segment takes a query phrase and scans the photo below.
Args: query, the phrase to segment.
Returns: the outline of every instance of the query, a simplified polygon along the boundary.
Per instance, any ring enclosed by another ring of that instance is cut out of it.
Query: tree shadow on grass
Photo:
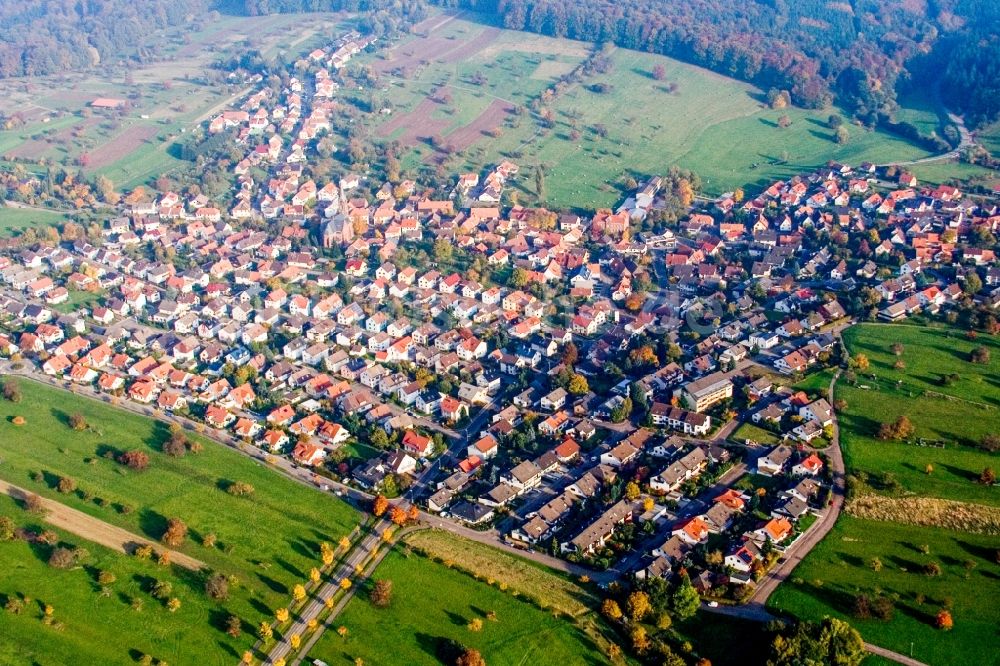
[[[418,632],[415,636],[417,643],[424,652],[438,660],[443,664],[454,664],[464,651],[462,645],[450,638],[432,636],[426,633]]]
[[[834,137],[826,132],[820,132],[809,128],[808,133],[814,137],[822,140],[830,142],[834,142]]]
[[[854,595],[828,586],[818,587],[811,585],[800,585],[796,589],[812,597],[821,603],[840,613],[847,615],[851,614],[854,608],[855,602]]]
[[[147,593],[151,592],[157,581],[153,576],[145,574],[136,573],[132,575],[132,580],[138,585],[141,590]]]
[[[956,545],[974,557],[984,560],[994,564],[997,551],[995,548],[985,547],[956,538],[953,540]]]
[[[159,539],[166,532],[168,519],[161,514],[151,509],[145,508],[139,512],[139,527],[143,534],[152,539]]]
[[[116,458],[121,454],[122,450],[108,444],[99,444],[95,450],[95,455],[100,458]]]
[[[54,419],[64,426],[68,428],[70,427],[69,421],[70,415],[63,411],[59,409],[55,408],[51,408],[50,413]]]
[[[280,567],[293,576],[297,578],[305,578],[307,574],[294,565],[283,558],[276,558],[275,561]]]
[[[445,613],[451,622],[457,626],[463,627],[468,624],[468,620],[460,614],[450,611],[445,610]]]
[[[41,472],[43,482],[48,488],[53,490],[57,489],[58,484],[61,476],[47,470]]]
[[[904,604],[899,604],[896,607],[900,612],[924,624],[934,626],[935,620],[935,616],[932,614],[917,608]]]
[[[979,475],[974,472],[953,465],[945,464],[941,466],[951,474],[966,481],[975,482],[979,480]]]
[[[285,585],[275,579],[258,572],[257,575],[258,579],[273,592],[284,595],[289,593],[289,588]]]
[[[288,542],[293,551],[305,558],[310,559],[314,559],[318,558],[321,551],[320,542],[310,541],[303,539],[295,540],[291,538]]]
[[[857,568],[861,568],[865,566],[865,562],[858,556],[845,553],[837,553],[838,556],[845,562],[852,567]]]
[[[259,613],[266,616],[269,616],[273,614],[273,609],[269,608],[264,602],[257,598],[254,597],[248,600],[252,608]],[[255,630],[255,627],[251,627],[246,631],[251,631]]]
[[[220,639],[217,641],[217,645],[233,659],[241,659],[241,655],[228,643]]]
[[[905,572],[917,574],[923,571],[923,565],[915,561],[909,560],[905,558],[894,555],[890,555],[888,558],[896,567]]]
[[[951,556],[943,555],[940,558],[942,564],[949,566],[961,566],[963,563],[963,561],[957,558]]]
[[[311,531],[315,538],[321,542],[325,541],[328,542],[333,543],[335,539],[329,534],[317,529],[313,528]]]

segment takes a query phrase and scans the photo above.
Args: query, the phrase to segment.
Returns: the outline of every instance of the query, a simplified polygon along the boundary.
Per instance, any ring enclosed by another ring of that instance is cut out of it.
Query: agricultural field
[[[546,172],[546,202],[553,206],[588,208],[613,205],[620,197],[617,187],[625,177],[661,173],[674,164],[696,171],[703,179],[706,192],[716,194],[748,184],[761,184],[833,160],[855,163],[867,160],[881,163],[919,159],[927,152],[889,134],[850,126],[850,141],[838,145],[825,121],[836,109],[813,111],[798,109],[769,110],[762,104],[764,93],[750,85],[661,56],[621,49],[608,51],[611,68],[572,85],[546,102],[553,126],[542,129],[525,107],[592,53],[590,44],[503,30],[447,15],[426,20],[408,39],[360,60],[380,74],[381,89],[376,95],[376,108],[391,108],[391,114],[372,115],[373,135],[407,145],[403,169],[426,168],[443,157],[436,151],[444,145],[453,155],[448,167],[476,169],[509,157],[524,166],[542,165]],[[782,114],[792,121],[788,128],[777,127]],[[534,196],[533,183],[522,190],[522,196]]]
[[[244,88],[210,83],[203,78],[212,62],[240,49],[255,48],[270,56],[312,48],[333,32],[343,16],[335,14],[257,16],[253,17],[214,16],[193,28],[187,26],[164,32],[162,60],[124,72],[75,73],[41,78],[0,80],[0,116],[16,117],[24,123],[0,134],[0,165],[14,160],[37,172],[48,162],[83,169],[84,174],[109,178],[117,189],[129,189],[187,164],[176,157],[170,147],[188,130],[244,93]],[[99,96],[127,100],[128,109],[102,112],[89,107],[90,102]]]
[[[847,409],[840,412],[841,439],[849,472],[865,472],[873,476],[888,472],[898,480],[902,491],[946,499],[1000,505],[996,489],[975,483],[984,466],[997,466],[998,456],[973,446],[995,431],[1000,415],[1000,343],[994,336],[980,335],[974,342],[955,329],[922,326],[868,324],[851,327],[843,335],[851,355],[865,354],[870,362],[870,370],[860,374],[855,387],[841,379],[836,386],[835,397],[847,401]],[[915,426],[915,438],[945,442],[945,449],[874,439],[879,423],[890,422],[905,414]],[[970,352],[980,345],[990,349],[990,362],[984,365],[968,362]],[[942,385],[942,376],[954,373],[959,376],[951,385]],[[896,358],[891,346],[897,342],[903,345],[902,355]],[[906,368],[894,369],[896,360],[902,360]],[[926,473],[927,464],[934,468],[931,474]]]
[[[908,655],[930,665],[969,664],[994,665],[1000,663],[1000,643],[997,636],[995,618],[1000,616],[1000,598],[994,593],[1000,574],[997,558],[997,537],[961,533],[942,529],[869,521],[845,515],[769,599],[770,608],[817,621],[828,614],[850,621],[868,642]],[[896,600],[892,620],[858,619],[853,612],[856,594],[863,593],[873,597],[886,594]],[[933,627],[934,616],[945,606],[950,606],[955,629],[944,632]],[[928,576],[923,571],[924,565],[935,561],[941,568],[940,576]],[[875,557],[882,564],[879,572],[871,565]]]
[[[169,433],[165,425],[71,393],[20,379],[21,402],[0,401],[0,479],[16,485],[150,540],[160,540],[169,518],[181,518],[188,526],[188,538],[176,549],[207,564],[208,568],[236,577],[226,603],[208,603],[200,577],[173,569],[182,604],[176,624],[148,619],[159,628],[152,630],[144,623],[126,619],[135,589],[149,589],[148,571],[135,558],[115,554],[76,537],[66,537],[116,569],[126,589],[106,600],[100,599],[90,571],[69,571],[59,585],[32,569],[21,579],[5,581],[1,592],[10,595],[13,589],[66,610],[59,618],[69,626],[89,625],[88,634],[52,634],[37,624],[29,626],[59,654],[91,655],[85,663],[129,663],[131,650],[153,653],[171,663],[233,663],[253,642],[253,627],[289,602],[292,586],[306,580],[310,567],[318,565],[320,542],[335,543],[358,523],[360,517],[345,504],[301,486],[237,454],[190,433],[191,441],[202,444],[203,450],[172,458],[160,450]],[[136,449],[150,456],[148,469],[133,471],[112,459],[113,453]],[[223,624],[229,612],[243,619],[244,635],[237,640],[227,636]],[[225,491],[234,481],[250,484],[255,490],[247,497]],[[56,487],[61,476],[76,480],[76,491],[60,493]],[[68,417],[80,413],[88,426],[82,431],[71,430]],[[10,544],[1,544],[0,558],[22,559],[32,568],[38,558],[3,554]],[[146,614],[157,615],[156,602],[146,598]],[[0,650],[11,650],[7,633],[0,641]],[[93,653],[79,652],[75,640],[86,644]],[[208,534],[214,535],[215,546],[204,543]],[[12,422],[17,415],[26,419],[23,426]]]
[[[343,638],[335,631],[326,632],[309,654],[308,659],[320,659],[331,664],[348,663],[360,657],[367,664],[405,663],[410,665],[452,663],[455,656],[448,657],[452,641],[479,650],[489,664],[514,665],[535,662],[573,665],[608,663],[591,640],[570,622],[493,585],[478,581],[467,574],[414,554],[396,550],[375,571],[372,579],[387,579],[393,582],[392,600],[388,608],[376,609],[363,591],[353,598],[336,621],[337,626],[346,626],[348,633]],[[483,623],[480,631],[473,631],[468,624],[477,618]],[[495,613],[495,620],[489,619],[489,613]]]

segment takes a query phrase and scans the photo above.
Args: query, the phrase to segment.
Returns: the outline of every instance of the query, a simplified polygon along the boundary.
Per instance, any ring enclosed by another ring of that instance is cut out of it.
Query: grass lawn
[[[306,579],[309,568],[316,565],[321,541],[335,542],[354,527],[359,517],[345,504],[312,491],[211,442],[204,441],[204,451],[179,458],[168,457],[159,450],[167,435],[166,425],[57,389],[20,379],[23,396],[21,403],[0,401],[0,478],[61,502],[154,540],[162,535],[167,517],[179,517],[189,526],[189,537],[180,550],[207,563],[212,568],[239,577],[227,607],[253,626],[289,601],[291,586]],[[150,467],[142,472],[130,471],[104,456],[107,450],[141,449],[150,455]],[[88,500],[82,493],[60,494],[53,488],[59,476],[70,476],[94,496]],[[223,490],[233,481],[249,482],[256,491],[248,498],[233,497]],[[176,644],[159,648],[165,659],[174,663],[191,663],[179,656],[183,647]],[[74,433],[67,425],[68,414],[82,413],[90,428]],[[223,644],[225,635],[203,623],[190,622],[189,633],[207,632]],[[215,533],[218,545],[211,549],[200,544],[202,535]],[[220,643],[217,651],[232,663],[234,657]],[[19,428],[10,422],[18,414],[28,422]],[[135,509],[127,514],[121,510],[122,504]],[[206,650],[201,657],[212,660],[213,653]],[[123,652],[132,646],[125,644],[118,647]],[[106,638],[117,641],[117,633]]]
[[[996,618],[1000,616],[1000,597],[996,593],[1000,572],[995,556],[998,544],[995,537],[963,534],[946,530],[868,521],[844,515],[831,532],[794,571],[790,580],[778,588],[769,601],[769,607],[817,621],[827,614],[848,619],[869,642],[909,656],[912,642],[914,658],[934,666],[953,664],[1000,664],[1000,642],[996,629]],[[897,597],[894,618],[888,622],[853,618],[852,611],[855,595],[862,592],[872,595],[881,593]],[[951,599],[955,628],[948,633],[932,627],[933,616],[946,604]],[[919,569],[931,560],[941,565],[942,575],[934,577],[925,576]],[[876,556],[882,563],[883,569],[876,573],[869,564]],[[930,554],[920,553],[921,544],[930,544]],[[971,572],[966,569],[966,562],[975,563]]]
[[[351,442],[344,445],[341,450],[346,452],[348,458],[367,460],[377,457],[383,452],[371,446],[360,442]]]
[[[733,487],[749,491],[754,491],[761,488],[765,489],[769,494],[786,487],[784,480],[780,477],[769,476],[756,474],[747,474],[738,479]]]
[[[64,313],[69,313],[74,312],[81,308],[92,308],[96,305],[99,305],[101,300],[105,295],[103,291],[99,292],[95,292],[80,290],[70,290],[68,299],[64,302],[58,305],[50,306],[55,310]]]
[[[32,227],[41,228],[60,224],[68,218],[65,214],[55,211],[47,211],[43,210],[0,207],[0,234],[6,235]]]
[[[1000,412],[1000,342],[987,335],[971,341],[950,328],[901,325],[865,325],[854,326],[844,333],[845,342],[853,355],[864,353],[870,360],[870,368],[853,388],[842,380],[837,383],[836,397],[847,401],[849,407],[840,414],[841,436],[848,470],[877,474],[888,471],[896,476],[904,490],[927,496],[997,505],[997,490],[974,483],[984,466],[997,465],[997,455],[969,446],[996,429]],[[917,437],[948,441],[946,449],[922,447],[907,443],[878,441],[873,437],[880,423],[892,421],[904,413],[914,423]],[[985,366],[968,363],[969,352],[980,344],[991,349],[991,362]],[[896,341],[905,346],[901,358],[907,366],[897,371],[893,366],[897,358],[890,348]],[[942,386],[940,376],[956,372],[961,378],[950,386]],[[925,474],[926,464],[934,465],[933,474]],[[927,395],[928,390],[942,395]]]
[[[334,631],[327,631],[307,657],[333,664],[349,663],[360,656],[366,664],[434,665],[454,662],[454,656],[448,657],[449,641],[479,650],[490,665],[553,664],[604,664],[608,662],[588,637],[572,623],[517,598],[513,593],[474,579],[468,575],[417,555],[393,551],[376,571],[373,579],[390,579],[393,583],[392,601],[388,609],[376,609],[362,591],[350,602],[335,623],[346,627],[349,633],[343,639]],[[476,617],[482,621],[482,631],[471,631],[467,625]],[[496,614],[495,622],[486,618],[491,611]]]
[[[52,547],[20,541],[0,543],[0,567],[5,573],[0,579],[0,605],[12,598],[31,598],[21,615],[1,611],[4,630],[0,636],[0,664],[129,664],[141,653],[147,653],[174,663],[233,664],[254,641],[251,632],[236,640],[224,633],[224,622],[232,607],[239,606],[236,600],[214,602],[205,595],[200,576],[176,567],[164,568],[151,561],[140,561],[94,544],[73,535],[54,530],[65,547],[83,546],[90,555],[76,568],[60,571],[45,564]],[[43,521],[24,512],[6,495],[0,497],[0,515],[10,516],[18,526],[37,532],[51,528]],[[175,613],[168,612],[163,602],[149,594],[154,580],[169,582],[182,605]],[[103,597],[97,577],[99,571],[110,571],[116,578],[109,595]],[[42,624],[44,604],[54,606],[53,618],[64,626],[60,629]],[[141,611],[131,607],[134,599],[142,601]],[[245,622],[244,631],[252,632],[253,626]]]
[[[778,435],[757,425],[750,422],[747,422],[740,425],[729,438],[737,442],[742,442],[747,439],[753,440],[760,444],[773,445],[778,443],[781,439]]]
[[[830,382],[836,372],[835,369],[829,368],[820,371],[811,373],[793,386],[794,389],[805,391],[807,394],[826,397]]]

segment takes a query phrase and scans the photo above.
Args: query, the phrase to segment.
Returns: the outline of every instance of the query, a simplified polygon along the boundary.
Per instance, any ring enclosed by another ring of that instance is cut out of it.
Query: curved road
[[[720,606],[712,607],[707,604],[702,605],[703,610],[751,621],[767,622],[778,618],[766,609],[766,602],[779,585],[784,582],[802,560],[832,529],[843,508],[845,497],[845,465],[840,444],[839,422],[835,413],[831,445],[824,450],[828,456],[833,474],[832,496],[827,510],[807,532],[792,547],[794,553],[786,557],[760,581],[754,593],[746,604],[739,606]],[[865,642],[865,648],[868,652],[907,666],[928,666],[923,663],[905,655]],[[829,383],[827,400],[833,405],[835,385],[841,374],[839,369]]]

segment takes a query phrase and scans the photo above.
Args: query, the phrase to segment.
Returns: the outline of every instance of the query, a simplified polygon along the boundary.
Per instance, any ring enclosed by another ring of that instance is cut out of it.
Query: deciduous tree
[[[145,470],[149,464],[149,456],[145,452],[137,450],[131,450],[121,453],[118,457],[118,461],[129,468],[138,471]]]
[[[217,600],[224,600],[228,598],[229,592],[229,583],[227,578],[224,574],[218,573],[214,573],[207,578],[205,584],[205,590],[207,595],[211,598]]]
[[[180,546],[184,541],[187,535],[188,529],[185,523],[180,518],[169,518],[167,522],[167,528],[161,539],[167,545],[174,547]]]
[[[626,612],[631,621],[636,622],[641,622],[650,611],[651,607],[649,596],[645,592],[637,590],[631,593],[626,600]]]
[[[374,582],[370,596],[373,605],[379,608],[387,608],[391,602],[393,587],[392,581],[388,579],[380,579]]]
[[[387,498],[380,494],[374,499],[372,512],[374,516],[379,517],[385,514],[385,513],[389,507],[389,503]]]

